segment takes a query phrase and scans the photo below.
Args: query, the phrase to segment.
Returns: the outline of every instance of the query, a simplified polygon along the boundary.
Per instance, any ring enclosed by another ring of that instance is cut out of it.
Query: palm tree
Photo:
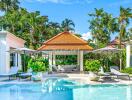
[[[121,47],[121,43],[122,39],[126,34],[126,27],[128,26],[130,18],[132,18],[132,9],[130,8],[126,8],[120,7],[120,15],[118,19],[119,21],[119,29],[121,30],[119,30],[120,44],[120,49]]]
[[[50,38],[59,33],[61,29],[60,24],[56,22],[48,22],[48,26],[50,35]]]
[[[131,40],[132,38],[132,28],[129,28],[127,33],[126,36],[127,39],[125,40]]]
[[[129,24],[130,17],[131,19],[132,17],[132,9],[130,8],[126,8],[120,7],[120,14],[118,19],[119,25],[119,36],[120,42],[119,47],[121,48],[122,43],[122,39],[125,38],[126,34],[127,34],[126,29],[126,28]],[[119,53],[121,53],[120,56],[120,70],[122,67],[122,52]]]
[[[61,25],[62,29],[62,31],[74,31],[75,25],[73,21],[71,20],[66,18],[66,19],[62,21]]]
[[[40,29],[40,27],[45,23],[43,23],[45,19],[44,18],[43,16],[40,16],[40,12],[38,11],[34,12],[28,13],[26,20],[28,25],[29,25],[30,30],[29,34],[30,32],[30,48],[34,48],[33,45],[33,43],[36,43],[38,38],[39,38],[40,32],[39,33]]]
[[[19,8],[19,6],[18,6],[20,2],[18,1],[20,0],[0,0],[0,10],[5,11],[5,12],[9,11],[13,9],[15,10]]]
[[[97,46],[97,48],[100,47],[107,45],[110,41],[110,35],[114,33],[117,29],[116,19],[112,17],[112,15],[106,12],[102,9],[96,9],[95,7],[95,11],[93,13],[89,14],[88,15],[93,18],[90,20],[89,19],[90,26],[89,28],[91,31],[93,39],[95,42]]]

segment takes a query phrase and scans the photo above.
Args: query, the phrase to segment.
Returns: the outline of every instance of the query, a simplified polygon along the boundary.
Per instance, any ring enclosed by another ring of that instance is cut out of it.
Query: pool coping
[[[132,85],[132,81],[126,81],[125,79],[125,83],[123,80],[123,83],[121,82],[114,83],[110,82],[103,83],[103,82],[90,81],[86,81],[85,77],[84,80],[82,77],[81,79],[77,77],[75,78],[71,77],[73,78],[59,77],[47,77],[44,79],[51,78],[61,78],[66,80],[75,81],[81,84],[94,85],[104,85],[102,84],[107,85],[107,84],[116,85]],[[16,80],[12,81],[8,81],[4,82],[6,81],[0,82],[0,85],[11,84],[31,84],[32,83],[33,84],[42,83],[46,80],[36,82],[32,81],[23,81]],[[78,80],[79,79],[81,80]]]

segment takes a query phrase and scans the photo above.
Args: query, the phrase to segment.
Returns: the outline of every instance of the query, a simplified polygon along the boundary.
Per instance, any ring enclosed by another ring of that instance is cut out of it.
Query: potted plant
[[[85,65],[86,72],[87,71],[89,71],[89,79],[92,81],[98,81],[99,80],[99,76],[98,78],[97,74],[99,72],[100,66],[101,66],[100,61],[96,60],[89,60],[91,61],[86,60]]]

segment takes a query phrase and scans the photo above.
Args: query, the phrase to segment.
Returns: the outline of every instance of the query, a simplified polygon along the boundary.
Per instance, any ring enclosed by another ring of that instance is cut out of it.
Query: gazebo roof
[[[109,45],[119,45],[120,44],[120,40],[116,38],[112,41],[111,41]],[[125,43],[121,42],[122,45],[125,45],[123,44]]]
[[[78,37],[72,33],[71,33],[67,31],[60,33],[52,38],[45,42],[44,43],[40,48],[37,49],[40,50],[92,50],[93,48],[91,46],[90,47],[86,41]]]

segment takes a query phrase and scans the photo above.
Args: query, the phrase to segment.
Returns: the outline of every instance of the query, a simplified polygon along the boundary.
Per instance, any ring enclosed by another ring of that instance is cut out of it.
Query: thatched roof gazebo
[[[71,33],[67,31],[60,33],[47,41],[43,43],[43,45],[39,48],[38,49],[38,50],[46,52],[49,54],[49,66],[56,65],[55,60],[56,59],[55,56],[58,55],[77,55],[77,60],[78,64],[80,67],[80,71],[83,71],[83,57],[84,51],[91,51],[93,48],[89,46],[87,42],[84,40],[78,37],[72,33]],[[51,68],[50,68],[51,70],[53,69]]]

